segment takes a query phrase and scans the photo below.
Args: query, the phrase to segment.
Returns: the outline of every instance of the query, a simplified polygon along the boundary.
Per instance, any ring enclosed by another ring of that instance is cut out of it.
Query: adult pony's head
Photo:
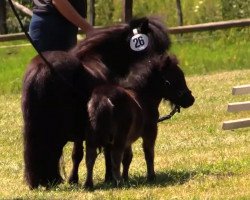
[[[81,60],[83,64],[91,58],[95,57],[95,58],[102,62],[110,69],[110,73],[114,76],[125,75],[128,71],[128,66],[135,62],[155,54],[161,54],[170,48],[170,41],[167,30],[163,23],[159,19],[153,18],[143,17],[145,18],[136,19],[132,20],[129,24],[122,24],[114,26],[103,28],[98,29],[95,31],[85,39],[80,42],[70,51],[75,55]],[[143,47],[135,50],[131,45],[138,45]]]

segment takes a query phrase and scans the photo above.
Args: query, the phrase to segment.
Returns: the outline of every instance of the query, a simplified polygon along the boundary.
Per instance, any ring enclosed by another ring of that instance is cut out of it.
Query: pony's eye
[[[170,86],[172,84],[167,80],[165,80],[165,84],[166,86]]]

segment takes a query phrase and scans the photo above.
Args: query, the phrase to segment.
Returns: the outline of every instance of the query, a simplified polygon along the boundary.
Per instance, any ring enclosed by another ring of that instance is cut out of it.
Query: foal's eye
[[[172,84],[167,80],[165,80],[165,84],[166,86],[170,86]]]

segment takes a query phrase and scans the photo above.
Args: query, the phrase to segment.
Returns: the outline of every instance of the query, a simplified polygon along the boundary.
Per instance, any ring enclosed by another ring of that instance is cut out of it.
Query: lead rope
[[[28,33],[25,29],[23,24],[18,14],[12,1],[13,0],[8,0],[9,4],[10,5],[12,10],[20,25],[22,30],[27,38],[41,58],[51,71],[53,73],[61,79],[67,86],[71,88],[74,93],[81,97],[81,93],[61,75],[55,71],[52,65],[44,56],[37,48],[32,39]],[[62,153],[59,163],[60,161],[60,170],[63,175],[66,180],[67,178],[67,174],[65,168],[65,162],[63,152]]]
[[[170,112],[170,114],[160,117],[157,122],[159,123],[160,122],[170,119],[174,116],[174,114],[178,113],[176,112],[180,113],[180,106],[175,105],[174,109]]]
[[[45,63],[45,64],[49,66],[50,69],[51,67],[51,65],[43,55],[37,48],[32,39],[28,33],[25,29],[25,28],[18,14],[12,1],[13,0],[8,0],[9,3],[13,12],[19,23],[19,26],[20,24],[22,30],[29,41],[32,45],[39,55],[43,60]],[[55,70],[53,69],[52,69],[53,71]]]
[[[9,3],[14,14],[18,21],[20,25],[22,30],[29,41],[32,45],[33,47],[41,58],[51,71],[54,74],[58,77],[69,87],[71,88],[74,93],[78,96],[82,97],[81,92],[75,88],[72,84],[67,81],[61,74],[57,73],[53,67],[53,66],[45,57],[42,53],[42,52],[38,50],[34,42],[28,33],[25,29],[25,28],[18,14],[12,1],[13,0],[8,0]]]

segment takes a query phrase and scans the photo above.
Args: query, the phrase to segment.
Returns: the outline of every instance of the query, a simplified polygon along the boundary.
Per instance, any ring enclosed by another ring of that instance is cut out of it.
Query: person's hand
[[[90,25],[85,25],[84,29],[83,31],[82,29],[83,33],[84,31],[87,36],[92,34],[95,30],[93,26],[89,24]]]

